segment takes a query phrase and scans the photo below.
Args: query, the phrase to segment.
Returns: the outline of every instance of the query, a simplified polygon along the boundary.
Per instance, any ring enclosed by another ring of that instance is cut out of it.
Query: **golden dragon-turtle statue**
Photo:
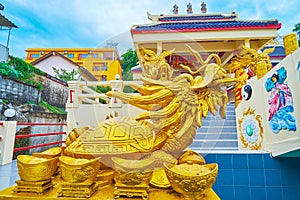
[[[102,122],[97,127],[86,127],[74,129],[67,139],[66,144],[65,154],[77,158],[82,158],[101,157],[101,162],[108,166],[112,166],[111,158],[117,157],[134,160],[153,159],[158,166],[166,162],[174,162],[192,142],[195,135],[197,127],[201,127],[202,121],[202,117],[206,117],[210,111],[214,116],[217,110],[224,119],[226,112],[226,107],[228,99],[226,91],[226,84],[236,81],[236,79],[226,78],[226,72],[221,66],[221,61],[217,54],[211,54],[204,62],[199,53],[187,45],[190,51],[202,65],[194,72],[187,66],[180,65],[189,72],[175,77],[172,76],[173,72],[169,64],[166,62],[165,57],[173,53],[174,50],[164,52],[159,55],[150,50],[144,49],[144,56],[142,62],[143,78],[142,76],[143,85],[133,84],[129,85],[139,92],[140,96],[116,92],[108,92],[107,96],[118,98],[125,102],[147,111],[134,118],[126,117],[117,117],[108,119]],[[216,63],[210,62],[214,58]]]
[[[139,196],[144,200],[151,199],[182,199],[182,197],[168,192],[149,192],[150,184],[156,188],[167,188],[172,187],[174,191],[183,195],[184,199],[219,199],[211,188],[215,181],[218,171],[217,163],[205,164],[205,160],[195,152],[186,149],[192,142],[195,136],[197,127],[201,127],[203,118],[211,112],[214,116],[218,110],[221,117],[225,117],[228,98],[226,90],[226,84],[232,84],[242,80],[226,77],[226,72],[221,66],[221,61],[217,54],[212,54],[204,61],[199,53],[187,45],[190,52],[199,62],[202,66],[195,66],[196,70],[192,70],[189,66],[179,65],[188,72],[174,77],[172,69],[164,57],[171,55],[174,50],[164,52],[159,55],[150,50],[144,49],[144,56],[142,62],[143,78],[142,76],[143,85],[131,84],[130,86],[138,91],[140,95],[127,94],[120,92],[107,92],[108,97],[116,98],[146,111],[135,117],[110,117],[93,127],[82,127],[73,129],[69,134],[64,148],[53,148],[41,153],[36,153],[31,156],[18,156],[18,167],[21,180],[15,182],[18,184],[14,188],[14,197],[23,200],[27,200],[23,193],[36,193],[44,198],[52,196],[68,198],[117,199],[122,196],[132,197]],[[28,169],[39,172],[28,179]],[[47,193],[48,190],[56,190],[56,193]],[[52,167],[47,167],[50,162]]]

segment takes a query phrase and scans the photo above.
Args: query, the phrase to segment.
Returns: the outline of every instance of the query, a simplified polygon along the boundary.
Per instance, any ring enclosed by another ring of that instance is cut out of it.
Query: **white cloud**
[[[19,28],[13,31],[14,38],[19,38],[17,42],[24,40],[22,44],[11,41],[10,47],[20,45],[25,49],[33,45],[41,47],[45,46],[49,47],[53,46],[86,47],[94,47],[113,37],[116,41],[117,39],[120,46],[128,46],[122,44],[130,44],[130,37],[119,36],[123,33],[128,32],[133,25],[138,24],[150,23],[146,14],[147,11],[153,14],[171,14],[175,3],[179,6],[179,13],[186,13],[186,6],[190,1],[193,6],[194,13],[200,13],[200,10],[202,1],[196,0],[179,0],[175,1],[149,0],[137,1],[139,0],[72,0],[53,0],[49,1],[31,0],[13,0],[15,1],[4,0],[5,13]],[[282,29],[280,33],[285,34],[292,31],[294,24],[299,22],[299,7],[295,1],[285,0],[265,0],[267,1],[255,0],[226,1],[220,0],[206,1],[208,13],[217,13],[228,12],[235,10],[240,19],[272,19],[277,18],[282,24]]]

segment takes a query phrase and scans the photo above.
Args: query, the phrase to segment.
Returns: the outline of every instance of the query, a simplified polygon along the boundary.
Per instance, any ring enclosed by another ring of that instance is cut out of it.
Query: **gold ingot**
[[[43,152],[38,152],[31,154],[35,157],[44,158],[50,158],[59,157],[61,155],[62,151],[62,148],[64,147],[53,147],[55,148],[51,148]]]
[[[49,180],[53,176],[57,169],[57,167],[58,159],[56,158],[49,159],[33,157],[34,156],[23,155],[19,155],[17,158],[18,164],[17,162],[19,177],[20,175],[21,180],[26,181],[32,181],[36,182],[40,181]]]
[[[178,165],[170,165],[165,167],[165,171],[167,176],[174,191],[175,191],[183,195],[184,199],[189,200],[195,200],[199,199],[204,196],[204,194],[208,192],[212,187],[216,179],[218,172],[218,166],[216,163],[204,165],[200,165],[191,163],[185,163]]]
[[[90,159],[92,160],[86,159],[77,159],[70,157],[64,156],[60,156],[62,157],[59,157],[61,173],[61,176],[64,181],[71,183],[80,183],[88,181],[94,181],[98,172],[100,168],[100,164],[99,159]]]
[[[114,164],[115,169],[117,173],[116,174],[115,180],[117,185],[143,185],[148,186],[149,182],[150,182],[153,171],[152,166],[154,162],[155,161],[151,159],[141,160],[127,160],[115,157],[112,160]]]
[[[195,152],[189,149],[189,150],[186,151],[179,157],[178,162],[179,164],[188,163],[198,164],[202,165],[206,164],[206,162],[204,158],[202,156]]]
[[[162,168],[160,169],[158,169],[153,172],[152,177],[150,182],[150,186],[151,185],[155,187],[164,189],[165,188],[170,188],[171,186],[169,181],[167,177],[164,169]]]

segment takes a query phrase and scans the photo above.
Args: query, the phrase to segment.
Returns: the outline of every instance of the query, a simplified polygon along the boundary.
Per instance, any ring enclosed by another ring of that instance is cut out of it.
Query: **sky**
[[[36,47],[77,47],[90,48],[103,47],[106,43],[106,41],[111,40],[118,43],[117,47],[121,56],[129,48],[133,48],[133,43],[129,31],[133,25],[151,23],[147,18],[147,12],[154,14],[172,14],[173,6],[176,3],[179,7],[179,14],[186,14],[186,5],[190,2],[193,6],[193,10],[194,14],[199,13],[202,1],[192,0],[53,0],[49,1],[45,0],[0,0],[5,7],[4,11],[0,11],[1,14],[18,26],[18,28],[12,30],[9,43],[10,55],[22,58],[26,56],[25,49]],[[206,0],[207,8],[207,13],[224,13],[235,11],[238,15],[239,19],[250,20],[256,19],[264,20],[277,19],[282,23],[282,27],[278,32],[279,36],[283,36],[292,32],[295,25],[300,22],[300,0]],[[6,45],[8,35],[8,31],[0,30],[0,43]]]

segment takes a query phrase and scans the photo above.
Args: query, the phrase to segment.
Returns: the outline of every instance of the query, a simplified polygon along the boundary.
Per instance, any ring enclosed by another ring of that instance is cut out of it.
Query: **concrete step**
[[[233,126],[235,127],[236,125],[236,121],[234,120],[203,120],[202,125],[202,127],[211,126]]]
[[[208,148],[200,147],[202,148],[192,147],[191,149],[196,152],[201,154],[205,154],[213,152],[223,153],[228,152],[237,152],[239,151],[237,147],[229,147],[225,149],[223,148],[214,147],[212,150],[212,148]]]
[[[213,133],[235,133],[237,132],[236,127],[229,127],[223,126],[225,127],[220,126],[216,127],[215,126],[212,126],[208,127],[201,127],[200,131],[198,128],[197,132],[200,133],[208,133],[206,134]]]
[[[238,141],[235,139],[231,140],[227,139],[220,139],[216,140],[212,139],[194,139],[193,143],[190,146],[191,149],[195,148],[196,149],[225,149],[223,150],[230,149],[237,149],[238,147]]]
[[[211,139],[219,140],[219,139],[221,140],[226,139],[233,140],[237,140],[237,134],[235,133],[197,133],[194,139],[210,140]]]
[[[198,128],[193,143],[189,146],[192,150],[201,152],[202,151],[216,150],[225,151],[238,150],[238,145],[237,134],[236,123],[235,108],[234,104],[228,104],[226,112],[226,118],[222,119],[218,113],[214,117],[210,112],[207,117],[202,119],[202,124],[201,128]]]
[[[224,119],[222,119],[220,115],[212,116],[214,115],[209,115],[205,118],[203,118],[203,121],[208,120],[225,120],[223,121],[230,120],[236,120],[236,118],[235,114],[230,114],[232,115],[226,115],[226,118]]]

